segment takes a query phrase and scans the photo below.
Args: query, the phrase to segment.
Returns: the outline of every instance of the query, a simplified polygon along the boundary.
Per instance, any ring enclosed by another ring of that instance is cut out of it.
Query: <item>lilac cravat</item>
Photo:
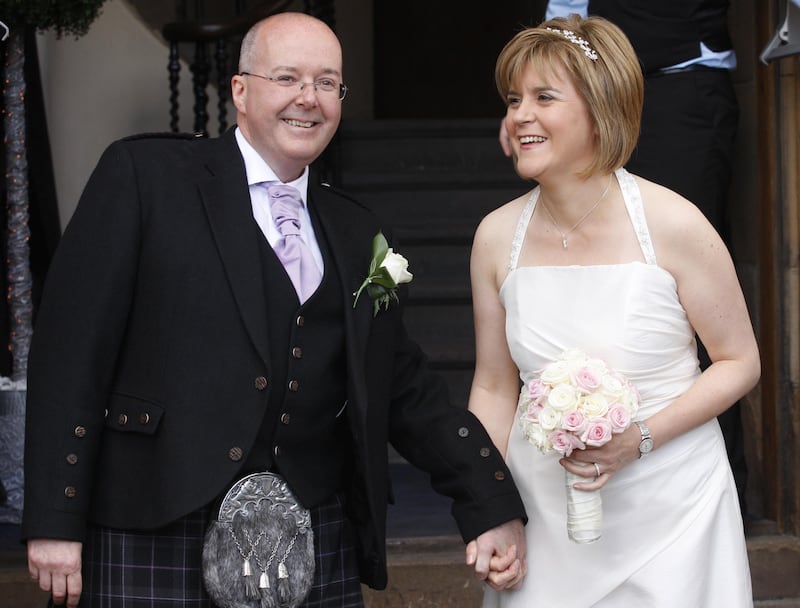
[[[293,187],[282,184],[273,183],[267,185],[271,212],[276,225],[283,239],[275,245],[274,250],[283,265],[295,288],[300,302],[304,303],[319,286],[321,279],[321,274],[310,249],[302,239],[300,229],[301,222],[300,213],[302,202],[299,191]]]

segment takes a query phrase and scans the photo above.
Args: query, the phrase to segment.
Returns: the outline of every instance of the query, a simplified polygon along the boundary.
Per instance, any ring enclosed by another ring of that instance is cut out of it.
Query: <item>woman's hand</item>
[[[596,490],[603,487],[615,473],[631,462],[639,458],[639,445],[641,441],[641,434],[636,425],[632,424],[625,431],[612,437],[611,441],[600,447],[589,447],[579,450],[574,450],[571,455],[560,459],[559,463],[567,470],[579,476],[586,478],[586,481],[575,484],[576,489],[587,491]]]

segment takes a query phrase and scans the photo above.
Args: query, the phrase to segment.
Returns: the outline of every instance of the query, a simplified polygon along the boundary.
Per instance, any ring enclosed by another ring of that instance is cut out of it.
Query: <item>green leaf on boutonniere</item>
[[[365,289],[373,302],[373,317],[377,315],[382,306],[386,311],[391,301],[398,302],[396,288],[399,284],[411,282],[413,276],[408,270],[408,262],[403,256],[393,251],[382,232],[379,231],[373,239],[372,248],[373,253],[369,269],[369,274],[355,293],[354,292],[354,309],[361,294]]]

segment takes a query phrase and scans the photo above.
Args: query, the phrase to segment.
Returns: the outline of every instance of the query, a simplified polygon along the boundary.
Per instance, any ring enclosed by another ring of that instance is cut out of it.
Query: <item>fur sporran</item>
[[[314,546],[310,512],[299,504],[284,480],[273,473],[253,473],[236,482],[225,496],[220,506],[217,520],[211,523],[206,533],[203,552],[203,572],[206,589],[214,603],[221,608],[295,608],[308,596],[314,577]]]

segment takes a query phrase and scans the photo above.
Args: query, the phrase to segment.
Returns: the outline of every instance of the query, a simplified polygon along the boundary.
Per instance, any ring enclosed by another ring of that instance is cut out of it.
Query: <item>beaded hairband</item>
[[[598,57],[597,53],[589,44],[585,39],[577,35],[573,32],[569,30],[557,29],[558,28],[546,27],[547,30],[561,34],[564,37],[571,42],[579,46],[587,57],[593,61],[597,61]]]

